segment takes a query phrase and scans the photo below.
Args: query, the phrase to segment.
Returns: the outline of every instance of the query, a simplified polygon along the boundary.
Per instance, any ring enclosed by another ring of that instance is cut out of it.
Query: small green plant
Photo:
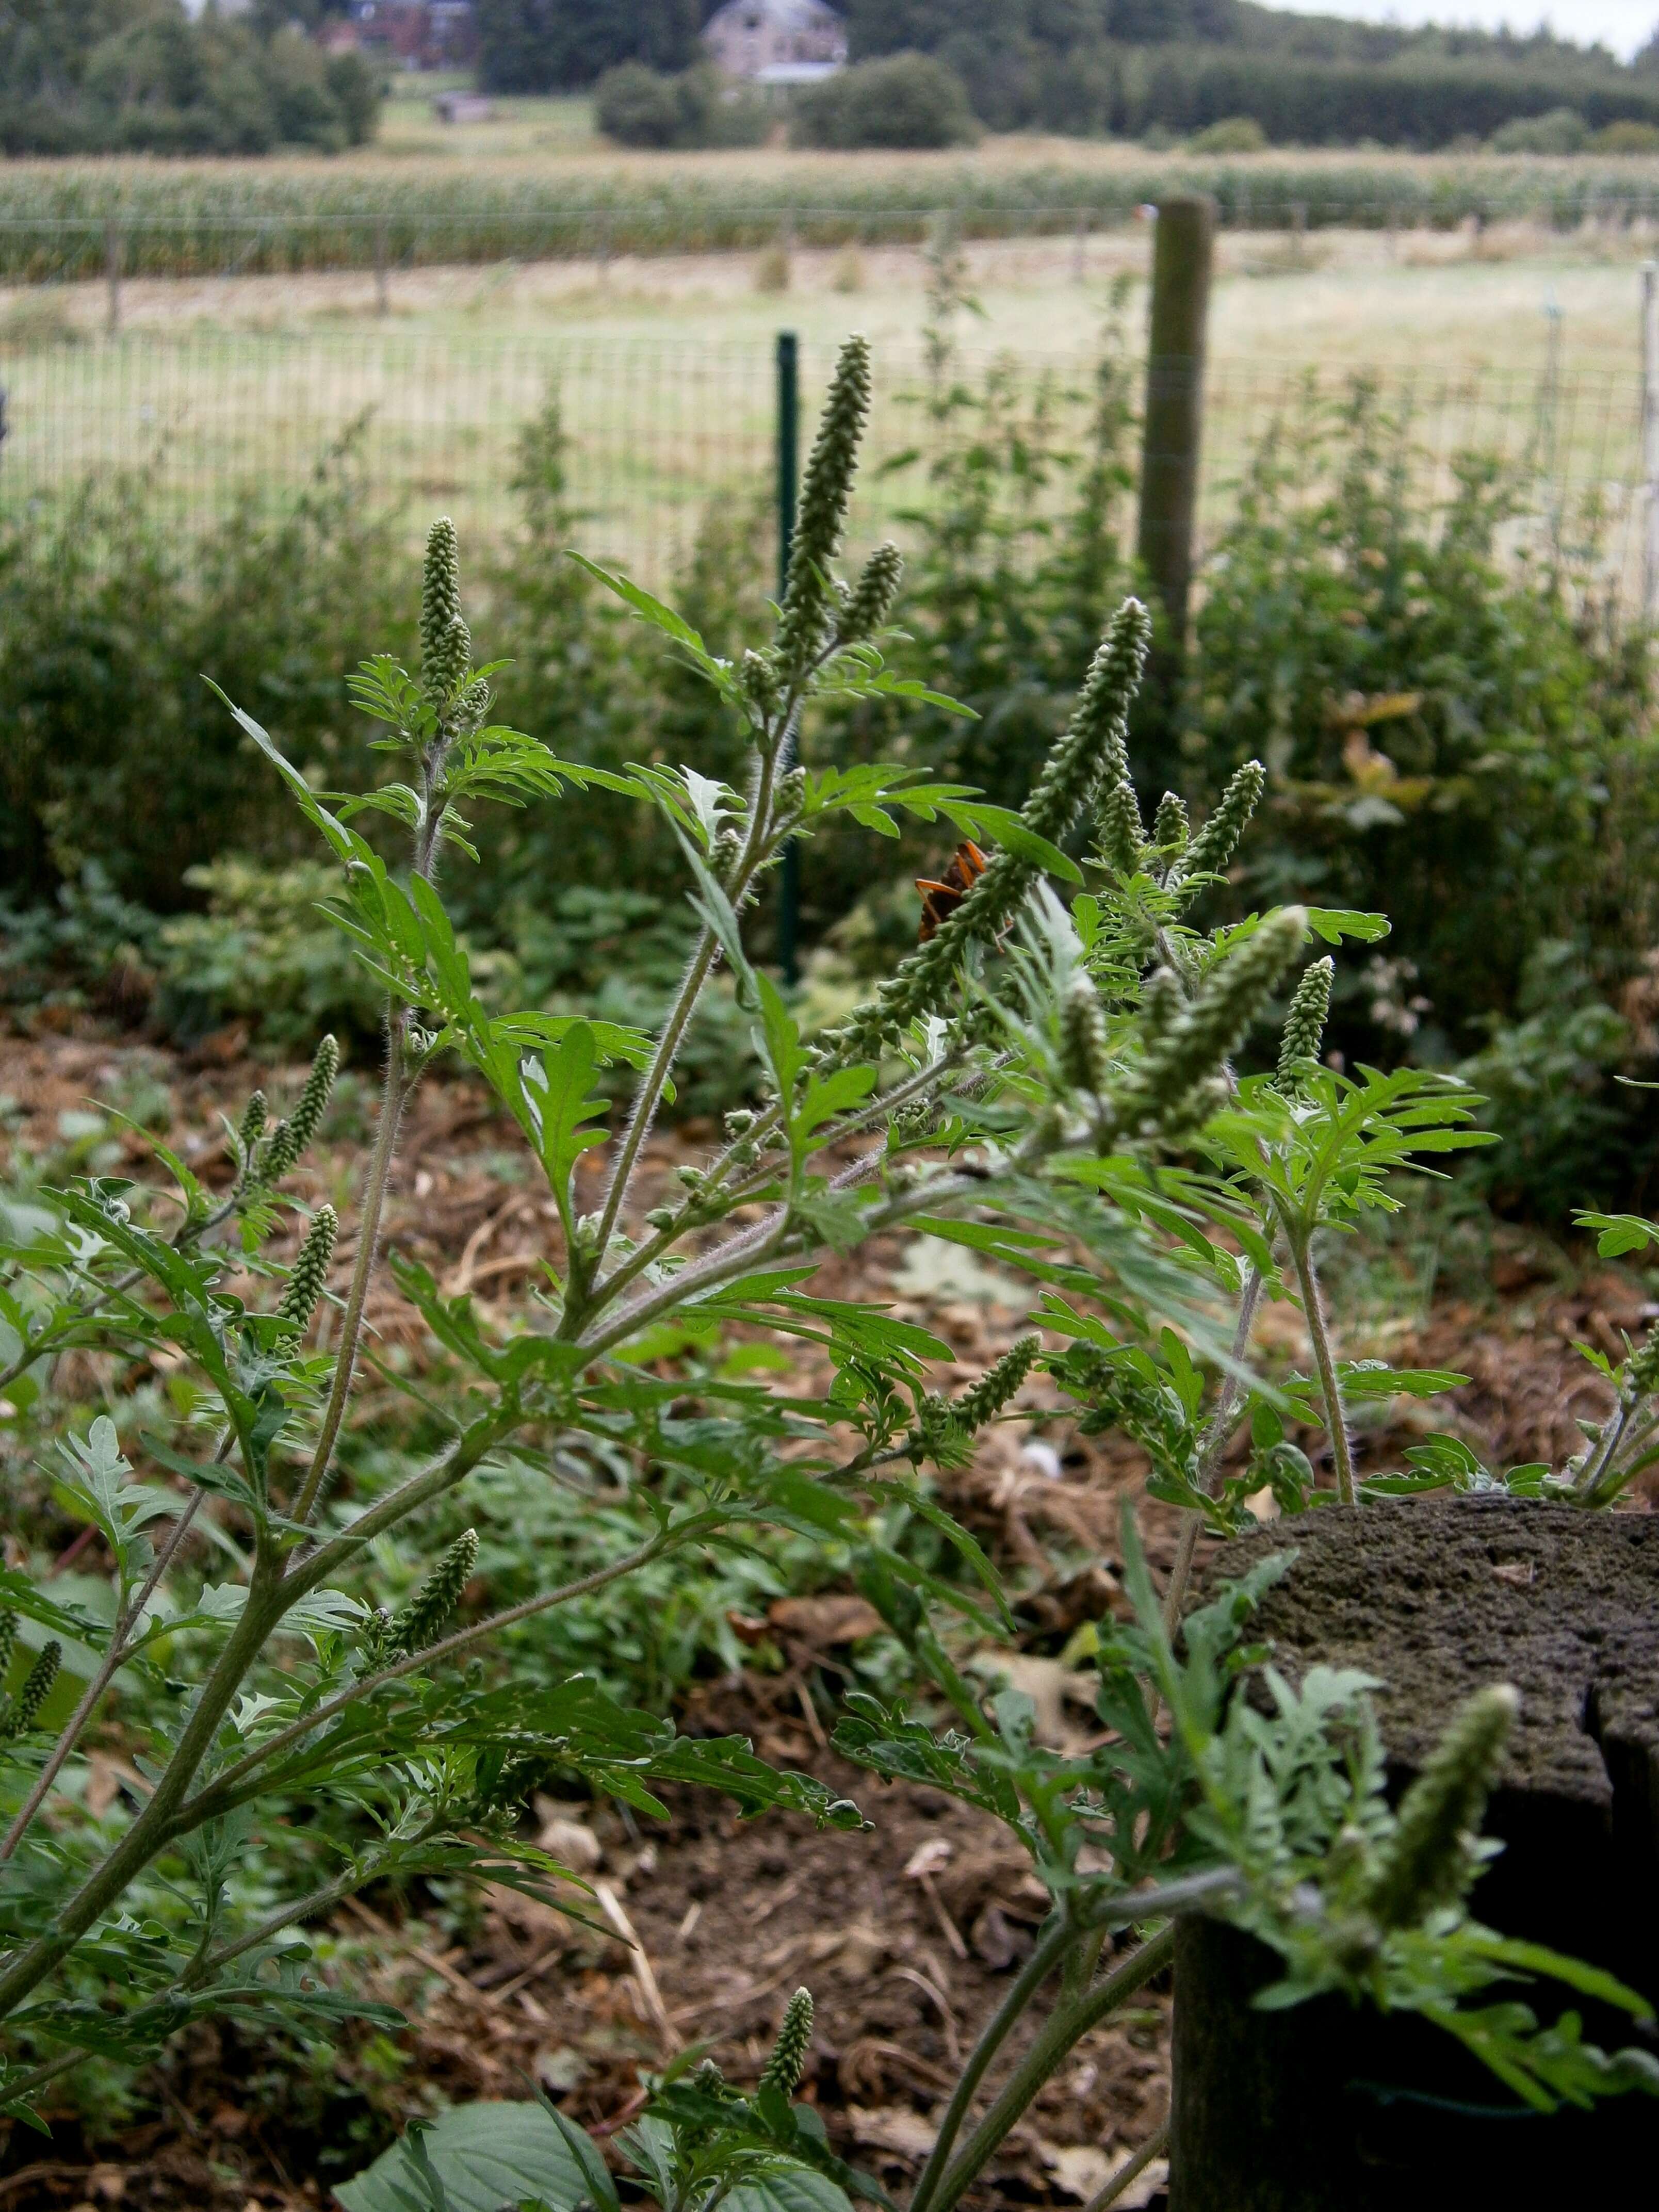
[[[195,2020],[242,2014],[316,2034],[344,2014],[396,2018],[319,1974],[302,1928],[368,1884],[421,1876],[581,1885],[521,1835],[524,1804],[550,1778],[574,1778],[649,1814],[667,1780],[850,1827],[858,1809],[733,1739],[689,1741],[582,1674],[526,1680],[498,1657],[525,1625],[702,1547],[776,1529],[842,1555],[897,1642],[923,1712],[865,1691],[849,1699],[837,1740],[872,1771],[926,1779],[997,1816],[1027,1850],[1052,1905],[1039,1944],[963,2069],[912,2212],[950,2212],[1079,2037],[1158,1970],[1178,1912],[1217,1910],[1263,1928],[1310,1886],[1375,1924],[1383,1999],[1405,2002],[1389,1946],[1431,1930],[1411,1964],[1417,2008],[1468,2034],[1458,2000],[1516,1959],[1472,1966],[1443,1834],[1479,1792],[1459,1735],[1428,1799],[1390,1829],[1370,1792],[1363,1882],[1340,1823],[1309,1826],[1297,1790],[1305,1765],[1346,1778],[1352,1716],[1291,1711],[1259,1743],[1230,1695],[1256,1579],[1177,1626],[1197,1528],[1237,1522],[1237,1486],[1214,1479],[1241,1419],[1290,1504],[1310,1503],[1321,1471],[1285,1440],[1287,1412],[1320,1430],[1339,1498],[1367,1494],[1347,1437],[1350,1403],[1453,1381],[1338,1359],[1322,1310],[1318,1245],[1393,1196],[1406,1167],[1482,1141],[1462,1085],[1431,1073],[1337,1075],[1317,1059],[1331,971],[1319,960],[1299,983],[1273,1075],[1237,1079],[1231,1061],[1310,939],[1375,940],[1380,916],[1294,906],[1202,933],[1190,909],[1230,862],[1261,786],[1251,763],[1197,830],[1171,798],[1147,830],[1130,781],[1126,733],[1151,625],[1133,599],[1111,619],[1066,723],[1018,811],[912,767],[800,765],[799,725],[822,702],[951,706],[883,658],[899,564],[885,548],[850,582],[835,574],[869,395],[868,349],[848,343],[808,468],[789,576],[767,642],[728,658],[639,586],[583,564],[708,684],[745,732],[742,788],[688,767],[572,763],[490,716],[495,666],[475,659],[453,529],[434,526],[423,575],[418,666],[375,658],[351,682],[393,777],[356,794],[319,790],[250,715],[231,710],[331,860],[333,923],[384,994],[386,1069],[379,1118],[350,1205],[302,1204],[290,1181],[317,1135],[339,1060],[331,1036],[285,1116],[257,1092],[225,1133],[231,1177],[217,1192],[159,1143],[164,1186],[88,1173],[33,1193],[0,1248],[0,1388],[47,1458],[58,1507],[94,1532],[109,1574],[103,1613],[55,1589],[47,1560],[0,1571],[0,1613],[82,1653],[66,1717],[49,1644],[11,1693],[0,1766],[0,2106],[18,2115],[88,2057],[140,2062]],[[1035,1744],[1028,1700],[969,1687],[952,1645],[1011,1626],[1008,1593],[926,1480],[1006,1413],[1039,1357],[1083,1410],[1143,1441],[1188,1531],[1163,1609],[1126,1527],[1138,1632],[1100,1643],[1102,1747],[1069,1762]],[[480,809],[554,801],[574,787],[653,809],[680,854],[694,925],[682,977],[654,1034],[600,1016],[487,1006],[439,883],[471,857]],[[989,862],[933,933],[837,1024],[810,1038],[745,942],[745,917],[788,846],[842,817],[890,837],[904,816],[982,843]],[[559,1244],[538,1291],[499,1319],[382,1243],[401,1127],[416,1089],[446,1058],[488,1085],[544,1187]],[[823,2212],[866,2183],[836,2163],[789,2095],[806,2029],[799,2002],[753,2098],[705,2073],[664,2079],[627,2150],[667,2212],[698,2212],[805,2172]],[[927,1388],[948,1347],[916,1323],[813,1289],[823,1257],[919,1230],[1027,1270],[1043,1288],[1034,1334],[954,1399]],[[491,1486],[507,1463],[556,1483],[583,1450],[636,1479],[638,1540],[480,1617],[465,1604]],[[760,1091],[667,1198],[641,1187],[647,1141],[717,973],[754,1032]],[[1658,1364],[1644,1346],[1620,1370],[1620,1422],[1559,1485],[1535,1469],[1510,1485],[1606,1504],[1646,1447]],[[1510,2007],[1489,2047],[1539,2100],[1647,2080],[1638,2060],[1560,2061]],[[383,1264],[445,1358],[453,1386],[436,1401],[377,1357],[368,1322]],[[689,1382],[660,1366],[738,1328],[827,1358],[833,1378],[815,1394],[706,1360]],[[350,1449],[351,1419],[368,1374],[418,1407],[431,1452],[377,1474]],[[1314,1372],[1270,1395],[1247,1376],[1251,1320],[1264,1297],[1299,1302],[1315,1344]],[[81,1782],[117,1677],[141,1792],[94,1815]],[[532,2199],[611,2203],[596,2154],[555,2118],[565,2178]],[[1055,1981],[1060,1996],[1029,2049],[970,2128],[972,2105],[1013,2030]],[[69,1351],[106,1376],[107,1408],[85,1425],[56,1394]],[[417,2140],[389,2201],[438,2208],[449,2183]],[[1297,1887],[1257,1855],[1269,1808],[1297,1827]],[[245,1877],[255,1853],[304,1873],[278,1900]],[[1084,881],[1066,842],[1092,830],[1094,888],[1063,904],[1052,885]],[[629,1112],[612,1129],[603,1076],[631,1071]],[[191,1565],[202,1541],[230,1563],[222,1583]],[[1462,1479],[1440,1462],[1404,1479],[1417,1487]],[[1134,1926],[1147,1938],[1106,1962],[1108,1936]],[[356,825],[405,841],[398,866]],[[898,1537],[922,1527],[952,1563]]]

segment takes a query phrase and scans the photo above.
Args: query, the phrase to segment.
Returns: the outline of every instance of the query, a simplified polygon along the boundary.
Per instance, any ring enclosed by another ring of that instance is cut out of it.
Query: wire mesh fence
[[[502,539],[516,514],[514,487],[525,429],[556,397],[563,426],[568,494],[582,550],[658,588],[673,580],[711,509],[750,501],[761,528],[773,477],[776,422],[773,352],[764,339],[586,338],[554,331],[518,336],[399,328],[392,321],[368,330],[254,332],[205,328],[134,332],[103,342],[0,352],[5,436],[0,445],[0,516],[40,514],[112,471],[143,468],[151,501],[188,539],[252,502],[279,507],[303,495],[326,451],[349,439],[368,496],[399,514],[413,544],[434,512],[449,512],[471,543]],[[1368,380],[1419,502],[1443,505],[1473,456],[1496,462],[1509,472],[1518,505],[1510,538],[1571,546],[1632,603],[1640,586],[1644,507],[1641,386],[1626,371],[1563,373],[1553,356],[1536,372],[1396,370]],[[1286,460],[1319,449],[1314,430],[1352,399],[1351,373],[1222,358],[1207,370],[1200,528],[1209,545],[1226,525],[1254,457],[1276,427]],[[928,364],[916,343],[884,345],[856,518],[857,544],[914,535],[915,514],[933,496],[926,457],[939,434],[925,410]],[[1084,435],[1096,359],[1085,350],[1049,355],[960,351],[953,372],[971,386],[996,367],[1010,405],[1043,406],[1057,443]],[[809,422],[833,362],[827,347],[801,347],[802,395]],[[1062,471],[1028,496],[1056,514],[1068,495]],[[1310,494],[1322,480],[1310,466],[1300,487]]]

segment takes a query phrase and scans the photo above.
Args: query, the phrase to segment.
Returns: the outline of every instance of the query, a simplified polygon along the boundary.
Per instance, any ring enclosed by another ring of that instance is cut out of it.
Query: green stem
[[[179,1808],[251,1665],[288,1607],[282,1579],[264,1559],[257,1563],[246,1605],[225,1644],[165,1770],[145,1806],[122,1838],[63,1908],[52,1933],[37,1938],[15,1956],[0,1975],[0,2018],[5,2017],[67,1957],[82,1938],[164,1845]]]
[[[208,1787],[180,1808],[173,1832],[180,1833],[231,1811],[249,1795],[243,1786],[271,1760],[343,1711],[393,1681],[464,1652],[510,1626],[599,1589],[646,1565],[668,1549],[709,1533],[708,1517],[701,1516],[692,1527],[659,1534],[618,1560],[453,1634],[336,1693],[216,1776]]]
[[[301,1522],[309,1518],[325,1481],[354,1382],[365,1311],[378,1258],[383,1211],[390,1183],[402,1117],[413,1085],[407,1074],[404,1054],[405,1015],[393,1008],[387,1022],[387,1061],[380,1118],[360,1212],[359,1243],[342,1321],[338,1350],[331,1384],[312,1462],[292,1509],[292,1518]]]
[[[1265,1280],[1253,1265],[1246,1278],[1231,1351],[1231,1364],[1223,1376],[1215,1408],[1194,1468],[1196,1487],[1210,1495],[1221,1455],[1231,1433],[1235,1412],[1243,1388],[1241,1370],[1246,1358]],[[1196,1546],[1206,1516],[1196,1508],[1184,1516],[1176,1559],[1164,1598],[1163,1616],[1165,1635],[1172,1639],[1179,1623]]]
[[[108,1650],[70,1718],[25,1801],[0,1844],[0,1863],[12,1857],[110,1683],[131,1650],[133,1631],[189,1528],[205,1493],[198,1489],[192,1494],[155,1559],[146,1582],[114,1625]],[[222,1461],[232,1433],[228,1430],[216,1457]]]
[[[1118,2201],[1126,2189],[1144,2172],[1152,2163],[1167,2151],[1170,2137],[1170,2124],[1167,2119],[1139,2150],[1109,2178],[1107,2182],[1085,2209],[1085,2212],[1107,2212],[1107,2209]]]
[[[1147,1941],[1105,1980],[1077,2001],[1058,2006],[929,2200],[930,2212],[950,2212],[983,2169],[1072,2048],[1091,2029],[1159,1972],[1174,1954],[1175,1930],[1172,1925]]]
[[[1303,1304],[1323,1396],[1340,1503],[1350,1507],[1358,1502],[1350,1435],[1318,1279],[1311,1249],[1311,1233],[1306,1227],[1285,1221],[1285,1233],[1302,1296]]]
[[[653,1121],[680,1046],[720,950],[714,930],[706,928],[701,934],[639,1090],[601,1212],[593,1265],[601,1266],[641,1151]],[[769,849],[777,749],[763,743],[750,798],[749,834],[731,883],[731,902],[734,912],[740,911],[744,896]]]
[[[951,2150],[982,2079],[1004,2042],[1037,1993],[1081,1936],[1070,1918],[1060,1917],[1039,1938],[1037,1945],[977,2041],[951,2094],[933,2148],[911,2198],[909,2212],[928,2212]]]
[[[641,1150],[653,1122],[665,1085],[719,951],[718,939],[707,928],[701,934],[640,1088],[607,1192],[599,1223],[597,1252],[601,1260],[611,1236]]]

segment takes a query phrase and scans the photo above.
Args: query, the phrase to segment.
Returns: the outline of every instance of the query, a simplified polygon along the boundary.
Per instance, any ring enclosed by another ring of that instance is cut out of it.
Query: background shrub
[[[1492,150],[1499,153],[1569,155],[1583,150],[1588,134],[1583,119],[1575,110],[1563,106],[1540,116],[1514,119],[1494,133],[1491,141]]]
[[[1611,632],[1545,545],[1525,574],[1499,565],[1494,540],[1512,507],[1512,489],[1494,465],[1465,456],[1456,497],[1437,516],[1411,495],[1407,429],[1389,421],[1362,383],[1346,404],[1265,445],[1208,568],[1184,745],[1199,797],[1208,803],[1238,763],[1255,756],[1268,767],[1268,831],[1250,854],[1237,894],[1248,905],[1291,883],[1300,896],[1390,913],[1394,932],[1369,970],[1342,969],[1331,1036],[1349,1055],[1451,1063],[1479,1052],[1480,1069],[1553,1060],[1552,1083],[1530,1093],[1510,1081],[1504,1148],[1492,1171],[1564,1203],[1567,1182],[1613,1182],[1656,1153],[1650,1110],[1612,1083],[1654,1046],[1608,1014],[1644,967],[1659,928],[1651,885],[1659,833],[1645,641]],[[1581,1102],[1597,1101],[1620,1140],[1608,1151],[1591,1115],[1574,1137],[1558,1103],[1566,1066]],[[1557,1103],[1528,1130],[1526,1100]]]
[[[1209,155],[1248,154],[1264,150],[1268,143],[1267,135],[1253,116],[1226,117],[1198,133],[1190,143],[1190,152]]]
[[[700,65],[675,76],[664,76],[640,64],[629,62],[599,79],[595,94],[595,119],[599,130],[619,143],[636,148],[668,149],[757,144],[765,137],[770,122],[766,102],[747,88],[729,84],[711,65]]]
[[[327,773],[340,738],[343,672],[376,637],[404,633],[408,564],[398,556],[389,520],[368,505],[352,434],[324,457],[311,489],[289,514],[270,517],[251,499],[202,540],[187,543],[157,506],[143,471],[91,483],[53,518],[15,517],[0,532],[0,869],[16,896],[38,899],[97,858],[118,893],[165,912],[177,904],[186,869],[232,851],[276,859],[290,848],[246,769],[246,752],[200,672],[237,672],[256,715],[281,726],[294,757]]]
[[[1625,119],[1610,123],[1596,132],[1589,141],[1588,150],[1597,155],[1650,155],[1659,151],[1659,125],[1650,122]]]
[[[369,141],[377,127],[381,88],[371,66],[356,53],[327,57],[294,24],[263,31],[250,23],[210,15],[194,21],[164,0],[15,0],[0,15],[0,144],[9,153],[143,151],[167,154],[262,154],[287,144],[330,153]]]
[[[798,143],[829,149],[939,149],[971,143],[978,132],[962,79],[942,59],[921,54],[903,53],[886,60],[860,64],[804,90],[797,99],[793,132]]]

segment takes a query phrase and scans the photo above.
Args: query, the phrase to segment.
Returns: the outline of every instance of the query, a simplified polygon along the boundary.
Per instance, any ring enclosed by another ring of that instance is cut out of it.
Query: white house
[[[762,84],[806,83],[832,75],[847,64],[848,39],[844,20],[823,0],[727,0],[706,25],[702,39],[717,66],[727,76]]]

